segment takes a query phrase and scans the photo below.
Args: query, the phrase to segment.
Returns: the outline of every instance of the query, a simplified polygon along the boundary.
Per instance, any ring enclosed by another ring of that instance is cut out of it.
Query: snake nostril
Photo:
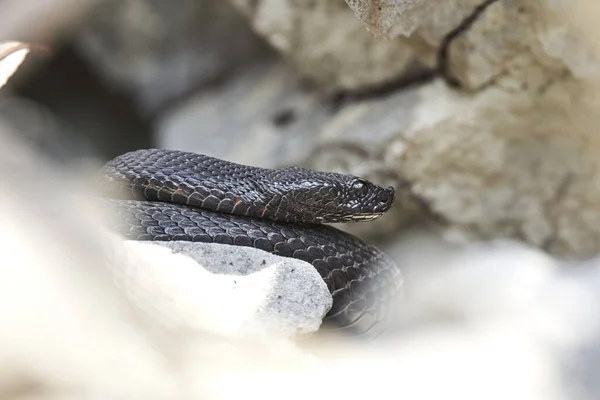
[[[385,192],[380,192],[379,197],[379,202],[383,204],[386,204],[389,200],[389,195]]]
[[[386,189],[379,193],[379,202],[384,205],[391,205],[394,200],[394,188],[390,186],[386,188],[384,188]]]

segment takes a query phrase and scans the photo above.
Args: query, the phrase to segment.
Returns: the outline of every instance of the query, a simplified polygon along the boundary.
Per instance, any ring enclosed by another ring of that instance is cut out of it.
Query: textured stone
[[[394,37],[398,35],[407,36],[416,55],[425,64],[436,68],[451,82],[469,90],[476,90],[492,83],[514,90],[538,90],[564,72],[564,65],[543,50],[541,45],[544,41],[544,31],[551,29],[548,25],[550,10],[544,1],[534,2],[523,0],[459,0],[441,3],[433,0],[409,1],[391,1],[371,2],[355,0],[347,1],[370,30],[379,35]]]
[[[436,24],[431,25],[445,25],[450,21],[457,22],[455,10],[459,8],[461,3],[466,3],[469,1],[455,1],[442,3],[425,0],[378,0],[374,1],[368,0],[346,0],[347,3],[357,16],[374,35],[389,38],[400,36],[409,36],[414,32],[416,28],[425,25],[420,21],[425,20],[434,15],[432,8],[434,4],[439,8],[439,16],[445,16],[442,18],[437,18]],[[479,1],[471,0],[471,7]]]
[[[599,98],[596,89],[569,80],[557,82],[546,90],[544,95],[512,94],[492,87],[473,97],[464,98],[439,83],[423,89],[423,102],[415,108],[411,125],[406,128],[402,135],[387,147],[388,165],[396,165],[398,171],[412,184],[411,189],[415,195],[424,199],[431,210],[445,218],[453,227],[478,237],[516,237],[557,254],[586,255],[594,254],[600,246],[600,233],[592,222],[600,217],[596,182],[600,177],[597,173],[597,142],[590,133],[595,108]]]
[[[538,3],[538,15],[535,32],[544,53],[553,58],[561,61],[575,77],[596,82],[600,79],[600,70],[599,66],[600,54],[600,49],[598,45],[600,38],[600,33],[595,16],[600,12],[599,3],[593,0],[584,0],[576,2],[565,0],[549,0]]]
[[[540,91],[551,81],[562,75],[565,70],[564,65],[544,52],[541,46],[535,27],[536,22],[543,20],[540,9],[526,1],[511,0],[490,2],[475,19],[473,23],[464,27],[462,32],[447,43],[444,65],[441,66],[447,78],[455,81],[467,89],[478,89],[492,83],[513,91]]]
[[[335,0],[314,1],[310,0],[263,0],[259,1],[241,0],[229,0],[250,18],[253,28],[264,37],[292,63],[299,73],[315,82],[324,90],[337,90],[348,91],[363,90],[398,79],[417,66],[412,51],[404,38],[396,38],[392,40],[379,40],[368,33],[345,4]]]

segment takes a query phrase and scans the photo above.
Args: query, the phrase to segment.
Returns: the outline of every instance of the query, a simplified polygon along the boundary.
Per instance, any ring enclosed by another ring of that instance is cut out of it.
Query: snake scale
[[[112,212],[111,227],[130,240],[173,241],[177,240],[226,244],[252,247],[285,257],[291,257],[311,263],[324,280],[333,298],[333,305],[324,320],[324,325],[363,334],[382,329],[385,324],[390,306],[400,287],[400,272],[394,262],[376,248],[351,235],[324,223],[374,220],[390,208],[394,199],[394,189],[381,187],[358,177],[328,172],[319,172],[296,167],[277,169],[266,169],[242,165],[198,154],[174,150],[149,149],[129,152],[110,161],[100,170],[100,182],[104,190],[110,190],[110,198],[102,199]]]

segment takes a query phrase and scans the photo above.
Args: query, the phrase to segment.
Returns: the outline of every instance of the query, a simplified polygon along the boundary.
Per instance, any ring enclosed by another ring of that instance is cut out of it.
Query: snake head
[[[285,185],[281,185],[282,189],[281,194],[281,203],[288,211],[288,220],[297,222],[324,223],[367,221],[378,218],[390,208],[394,200],[394,188],[380,186],[361,178],[349,175],[325,172],[318,172],[294,167],[285,169],[286,173],[281,175],[288,177]],[[291,175],[296,178],[290,179]]]

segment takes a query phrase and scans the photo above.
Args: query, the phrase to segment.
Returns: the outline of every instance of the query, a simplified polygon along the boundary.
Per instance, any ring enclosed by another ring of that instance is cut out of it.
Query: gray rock
[[[176,253],[190,257],[213,274],[226,274],[236,279],[235,284],[257,273],[271,269],[263,299],[254,311],[255,321],[246,321],[243,326],[254,326],[265,325],[270,330],[287,335],[307,334],[315,332],[319,329],[323,318],[332,306],[332,298],[323,280],[312,265],[303,261],[276,256],[258,249],[229,245],[183,242],[155,242],[161,246],[165,247]],[[249,300],[240,295],[239,299],[241,309]]]
[[[600,369],[600,320],[598,320],[598,311],[600,307],[600,258],[596,257],[578,265],[569,265],[570,269],[563,274],[563,278],[569,285],[571,290],[580,295],[581,299],[577,303],[573,302],[573,308],[560,310],[562,314],[571,317],[568,326],[574,337],[567,346],[563,346],[561,356],[561,370],[568,380],[568,391],[572,398],[585,400],[598,398],[600,394],[600,383],[598,379],[598,373]],[[574,318],[577,323],[573,323]]]
[[[163,114],[157,123],[158,129],[157,143],[159,147],[183,149],[250,165],[269,168],[302,163],[316,144],[315,139],[319,133],[322,123],[328,119],[331,111],[315,91],[307,89],[295,72],[279,60],[269,59],[247,67],[220,86],[202,91],[175,109]]]
[[[114,87],[131,94],[137,101],[142,110],[154,113],[202,86],[224,78],[237,66],[269,52],[268,48],[249,28],[242,17],[228,3],[202,0],[180,0],[174,1],[152,0],[106,1],[97,11],[95,17],[78,36],[76,43],[81,55],[87,59],[97,74]]]

